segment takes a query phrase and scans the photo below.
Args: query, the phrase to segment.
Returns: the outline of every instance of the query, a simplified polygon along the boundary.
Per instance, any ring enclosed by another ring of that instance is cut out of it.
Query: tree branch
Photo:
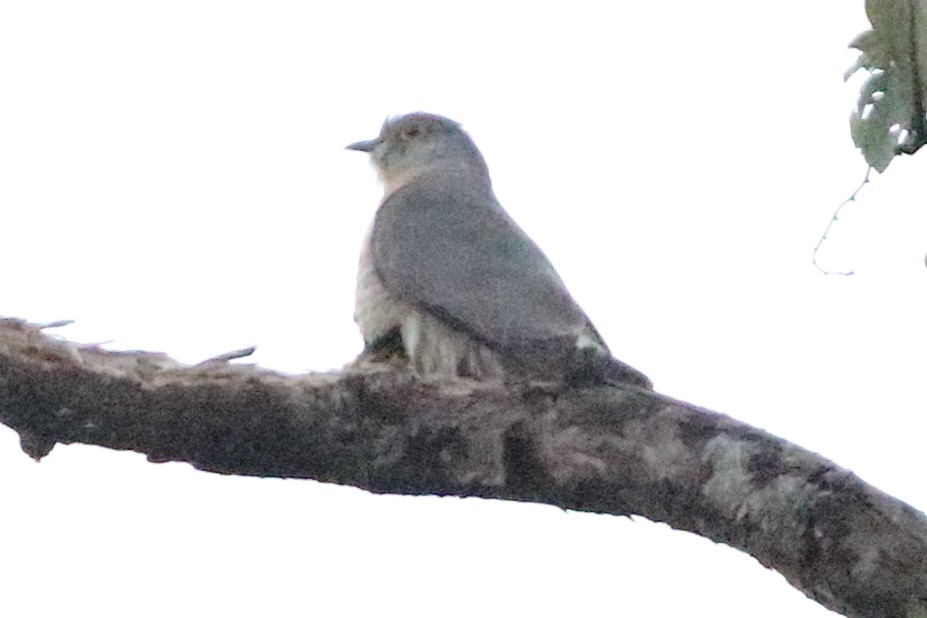
[[[494,386],[477,383],[423,383],[395,365],[359,366],[340,373],[285,376],[255,367],[211,362],[187,368],[161,354],[106,351],[53,338],[37,326],[14,320],[0,320],[0,421],[19,431],[25,451],[38,459],[58,443],[83,443],[146,453],[151,461],[187,461],[199,469],[228,474],[307,478],[356,486],[379,493],[456,495],[538,502],[573,510],[640,515],[744,550],[823,606],[853,617],[927,616],[927,519],[922,513],[872,487],[826,459],[728,417],[634,387],[570,389],[549,385]]]

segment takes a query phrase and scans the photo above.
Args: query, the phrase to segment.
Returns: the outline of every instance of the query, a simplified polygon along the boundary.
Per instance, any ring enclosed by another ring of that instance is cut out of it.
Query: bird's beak
[[[357,142],[347,145],[346,149],[370,153],[381,143],[381,138],[375,138],[375,139]]]

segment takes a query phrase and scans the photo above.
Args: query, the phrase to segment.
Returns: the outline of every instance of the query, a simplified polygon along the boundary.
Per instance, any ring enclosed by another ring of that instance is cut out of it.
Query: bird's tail
[[[596,347],[591,346],[576,349],[576,355],[568,376],[568,382],[579,385],[594,384],[630,384],[653,391],[653,385],[651,381],[646,375],[627,364],[613,357],[607,350]]]

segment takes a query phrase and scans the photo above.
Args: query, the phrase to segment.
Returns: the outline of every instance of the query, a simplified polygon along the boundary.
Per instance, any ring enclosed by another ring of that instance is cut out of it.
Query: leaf
[[[873,107],[870,114],[864,119],[855,110],[851,117],[851,134],[856,145],[861,151],[868,164],[881,173],[886,169],[894,156],[897,143],[897,136],[890,131],[892,124],[884,112],[882,107]]]
[[[861,68],[867,70],[871,75],[862,86],[856,108],[850,118],[851,137],[869,164],[882,173],[898,152],[913,152],[927,141],[924,112],[927,102],[927,0],[866,0],[866,13],[873,27],[854,38],[848,46],[860,50],[860,55],[844,76],[845,80]],[[900,143],[901,136],[905,136],[905,144]]]

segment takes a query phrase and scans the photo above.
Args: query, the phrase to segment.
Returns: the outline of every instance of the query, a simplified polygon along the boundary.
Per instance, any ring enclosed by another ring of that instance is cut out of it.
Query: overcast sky
[[[292,373],[336,369],[360,351],[361,341],[351,317],[359,246],[380,195],[365,156],[342,147],[376,135],[384,116],[422,109],[461,121],[485,154],[499,200],[544,249],[618,357],[647,372],[660,392],[732,415],[823,454],[919,509],[927,507],[924,442],[927,291],[927,209],[922,202],[925,154],[896,161],[847,207],[820,254],[821,264],[856,275],[826,278],[811,265],[811,251],[835,207],[863,180],[865,165],[849,139],[848,117],[859,81],[841,82],[855,55],[845,45],[867,26],[862,1],[604,3],[335,3],[162,1],[156,2],[7,2],[0,4],[0,314],[38,321],[77,320],[60,335],[117,349],[159,350],[190,363],[254,343],[260,365]],[[12,616],[575,616],[824,616],[828,613],[743,553],[643,520],[563,512],[551,507],[471,499],[374,496],[356,489],[304,481],[222,477],[89,446],[58,446],[39,466],[20,452],[15,432],[0,426],[0,614]]]

